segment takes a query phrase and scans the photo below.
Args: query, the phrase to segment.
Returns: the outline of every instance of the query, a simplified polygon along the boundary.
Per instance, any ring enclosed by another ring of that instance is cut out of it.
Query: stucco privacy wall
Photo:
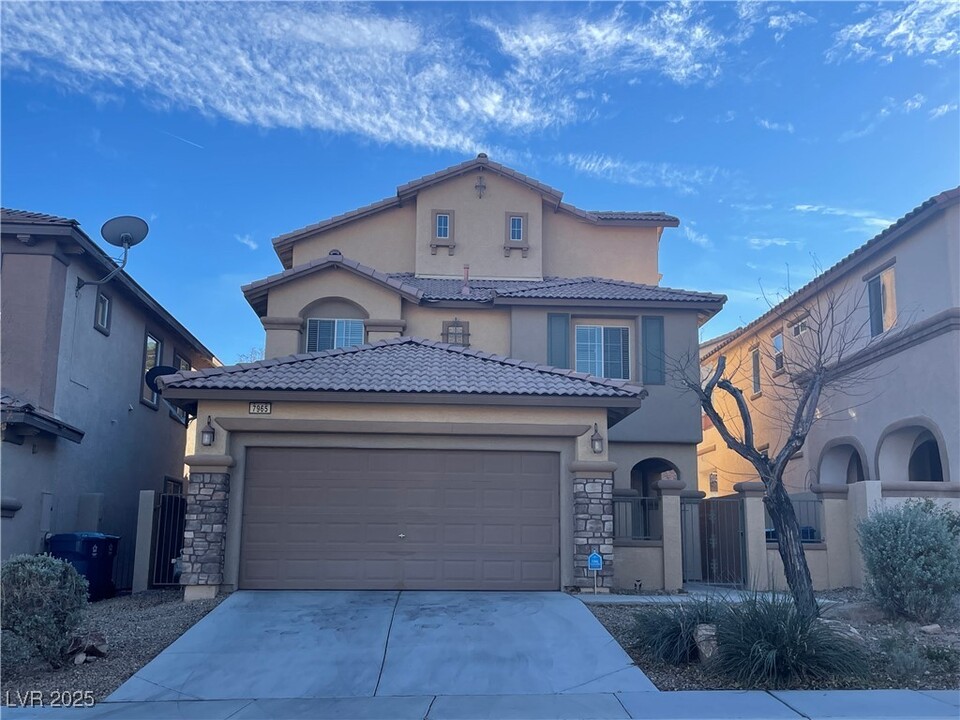
[[[296,241],[292,249],[294,267],[316,259],[326,258],[330,251],[336,249],[352,259],[383,272],[413,272],[415,268],[416,204],[412,201],[401,206],[388,209],[325,231],[308,238]]]
[[[596,276],[652,285],[659,285],[658,256],[660,229],[653,227],[624,227],[598,226],[562,212],[556,212],[545,206],[543,214],[543,231],[544,243],[543,272],[545,276],[577,277],[584,276]]]
[[[542,218],[543,202],[540,194],[514,181],[488,171],[483,173],[486,188],[480,198],[475,187],[479,173],[468,173],[420,191],[416,199],[417,211],[417,233],[416,274],[426,276],[457,276],[465,263],[470,265],[471,276],[491,278],[542,278]],[[433,212],[453,210],[453,255],[444,247],[437,248],[434,255],[429,245],[434,237]],[[512,250],[507,258],[505,251],[507,213],[526,215],[525,232],[528,249],[526,258],[519,250]]]
[[[212,416],[218,429],[215,445],[208,447],[197,446],[200,453],[187,460],[200,483],[190,483],[189,492],[193,497],[208,487],[210,474],[220,474],[222,485],[230,487],[224,542],[223,588],[236,589],[239,572],[245,457],[247,447],[297,447],[388,448],[533,450],[559,453],[561,473],[557,480],[560,497],[560,553],[562,585],[593,585],[583,568],[574,567],[574,550],[577,531],[574,521],[574,482],[583,480],[604,485],[595,499],[608,504],[613,482],[605,453],[596,455],[589,446],[594,423],[606,434],[606,411],[594,409],[511,407],[508,415],[499,407],[451,405],[397,405],[366,403],[312,403],[274,402],[270,418],[249,416],[247,401],[201,401],[198,410],[199,417]],[[187,587],[186,598],[199,597],[208,592],[198,574],[215,575],[198,564],[183,569],[197,585]],[[604,527],[599,536],[591,535],[590,543],[606,555],[608,569],[613,566],[611,529]],[[212,519],[190,517],[200,527],[207,526],[203,540],[208,543],[219,543]],[[575,426],[580,436],[550,436],[549,427]],[[259,426],[254,429],[225,430],[222,426],[250,428],[251,421]],[[305,421],[327,422],[323,429],[307,425]],[[289,420],[298,420],[297,431],[282,422]],[[363,432],[364,425],[376,432]],[[540,426],[535,432],[528,426]]]

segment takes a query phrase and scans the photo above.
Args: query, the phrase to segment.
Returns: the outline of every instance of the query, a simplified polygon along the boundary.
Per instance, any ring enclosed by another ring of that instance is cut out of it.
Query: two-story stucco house
[[[753,322],[701,346],[702,372],[711,373],[721,355],[725,356],[752,415],[757,448],[775,454],[783,445],[789,431],[791,405],[812,347],[841,347],[837,338],[845,338],[842,356],[828,350],[835,386],[821,397],[815,421],[803,448],[788,462],[783,480],[815,545],[806,552],[818,588],[861,584],[862,574],[856,529],[857,520],[882,504],[901,502],[903,498],[926,497],[960,508],[960,187],[930,198]],[[727,446],[707,419],[699,452],[699,490],[711,496],[731,496],[737,484],[758,480],[750,464]],[[719,394],[722,417],[737,417],[733,402]]]
[[[144,384],[145,371],[158,364],[183,368],[208,368],[217,363],[212,353],[124,271],[104,285],[80,285],[77,281],[96,282],[118,267],[71,219],[4,208],[0,217],[2,232],[2,459],[2,555],[43,552],[47,536],[61,532],[100,531],[121,536],[114,581],[121,588],[131,585],[139,490],[182,486],[183,457],[187,436],[187,415],[173,411]]]
[[[660,212],[587,212],[563,202],[561,192],[481,156],[400,186],[391,197],[274,239],[283,271],[242,288],[267,333],[263,362],[163,378],[163,396],[197,414],[215,432],[188,462],[192,467],[183,581],[192,597],[224,588],[369,588],[550,589],[594,585],[586,557],[595,550],[607,560],[597,582],[609,588],[620,561],[614,543],[614,492],[676,500],[686,478],[694,485],[701,416],[695,399],[681,393],[668,381],[667,358],[696,352],[699,326],[723,307],[724,296],[659,287],[658,251],[663,229],[679,225],[676,218]],[[649,539],[648,586],[677,586],[680,576],[664,575],[663,553],[679,553],[679,536]]]

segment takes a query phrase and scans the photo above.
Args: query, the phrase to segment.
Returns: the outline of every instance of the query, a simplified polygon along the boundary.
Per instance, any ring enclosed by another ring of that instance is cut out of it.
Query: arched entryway
[[[818,480],[820,484],[831,485],[849,484],[864,481],[867,477],[861,452],[853,441],[837,441],[823,451],[820,462]]]
[[[656,495],[654,483],[664,477],[681,480],[678,468],[673,464],[662,458],[649,458],[635,464],[631,470],[631,488],[637,491],[641,497],[652,497]]]
[[[943,482],[948,480],[949,472],[943,450],[942,438],[938,429],[927,421],[920,422],[905,421],[893,425],[883,434],[877,452],[877,463],[879,479],[885,482]]]

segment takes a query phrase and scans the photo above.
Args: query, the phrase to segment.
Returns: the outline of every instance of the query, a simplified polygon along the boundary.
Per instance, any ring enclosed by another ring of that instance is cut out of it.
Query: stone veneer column
[[[185,586],[185,600],[214,597],[223,579],[223,571],[230,474],[222,472],[191,472],[188,482],[184,542],[181,558],[182,562],[181,585]]]
[[[582,473],[577,473],[574,478],[574,584],[584,589],[592,589],[594,585],[594,572],[588,569],[588,556],[595,551],[600,553],[604,561],[602,570],[598,574],[596,587],[603,592],[609,592],[613,582],[613,481],[612,474],[606,473],[606,477],[584,477]]]

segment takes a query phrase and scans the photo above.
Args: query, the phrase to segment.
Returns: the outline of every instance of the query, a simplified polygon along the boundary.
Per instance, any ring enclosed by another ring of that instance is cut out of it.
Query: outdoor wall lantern
[[[594,432],[590,438],[592,451],[596,454],[602,454],[604,449],[604,441],[602,436],[599,432],[598,425],[596,422],[594,425]]]
[[[208,416],[207,424],[201,431],[201,444],[206,447],[212,446],[215,440],[216,434],[215,428],[211,425],[211,417]]]

